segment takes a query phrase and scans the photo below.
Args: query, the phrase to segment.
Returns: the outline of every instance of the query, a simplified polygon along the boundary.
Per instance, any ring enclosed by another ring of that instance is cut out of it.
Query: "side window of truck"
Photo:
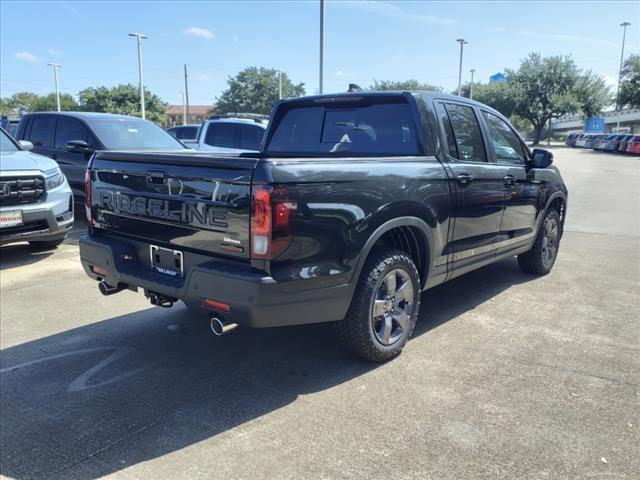
[[[263,135],[264,135],[264,131],[262,128],[250,125],[240,125],[240,148],[244,149],[253,150],[259,150]]]
[[[39,116],[32,119],[29,137],[29,141],[31,141],[35,147],[51,147],[50,142],[51,130],[56,119],[56,117],[47,115],[48,116]]]
[[[67,142],[74,140],[82,140],[91,145],[92,142],[86,129],[79,120],[71,118],[60,118],[56,127],[55,139],[54,144],[56,149],[66,149]]]
[[[462,161],[487,162],[487,158],[479,123],[473,110],[471,107],[457,104],[447,103],[446,108],[451,125],[457,149],[457,158]]]
[[[436,111],[440,121],[444,129],[446,140],[448,155],[454,158],[459,159],[458,151],[453,131],[449,117],[443,104],[438,102],[436,104]]]
[[[498,117],[490,113],[483,110],[482,115],[486,122],[489,132],[490,138],[496,157],[497,163],[508,164],[517,164],[524,165],[526,157],[520,140],[516,133],[511,128],[508,124]]]

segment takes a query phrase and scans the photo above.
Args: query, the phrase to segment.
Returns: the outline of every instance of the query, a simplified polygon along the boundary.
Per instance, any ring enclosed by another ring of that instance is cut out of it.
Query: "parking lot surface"
[[[336,344],[329,324],[265,330],[240,329],[222,337],[213,337],[204,318],[191,318],[181,304],[169,310],[150,306],[142,294],[127,292],[103,298],[81,268],[76,240],[84,231],[79,224],[67,242],[55,252],[34,252],[21,244],[0,249],[1,320],[0,325],[0,475],[9,478],[121,478],[328,479],[357,478],[412,479],[558,479],[563,478],[638,479],[640,462],[640,158],[559,148],[553,154],[569,188],[568,217],[558,259],[552,274],[541,278],[522,274],[514,259],[492,265],[426,292],[415,336],[398,359],[380,366],[348,357]]]

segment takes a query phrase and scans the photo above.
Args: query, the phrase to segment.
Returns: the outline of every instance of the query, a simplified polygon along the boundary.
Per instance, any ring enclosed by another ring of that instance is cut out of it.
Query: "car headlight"
[[[52,174],[45,177],[45,182],[46,190],[48,191],[56,188],[63,184],[64,180],[64,175],[60,169],[55,169]],[[49,173],[48,171],[44,173]]]

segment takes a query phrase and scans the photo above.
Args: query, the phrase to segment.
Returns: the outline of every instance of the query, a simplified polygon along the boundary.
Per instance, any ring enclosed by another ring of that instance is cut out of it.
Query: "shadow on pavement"
[[[328,389],[363,375],[379,366],[353,358],[339,349],[329,324],[261,330],[240,329],[223,337],[212,336],[206,323],[192,318],[182,305],[169,310],[153,308],[105,320],[0,351],[0,473],[14,479],[39,478],[96,478],[169,453],[214,436],[288,405],[301,395]],[[423,310],[415,335],[421,335],[473,308],[512,286],[533,278],[521,273],[513,259],[472,273],[429,291],[423,295]]]

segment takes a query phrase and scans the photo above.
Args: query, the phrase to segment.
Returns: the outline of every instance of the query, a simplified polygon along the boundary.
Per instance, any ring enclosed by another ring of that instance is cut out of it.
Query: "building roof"
[[[209,105],[189,105],[189,115],[208,115],[210,110],[213,108]],[[168,105],[166,109],[166,113],[170,115],[183,115],[183,105]]]

